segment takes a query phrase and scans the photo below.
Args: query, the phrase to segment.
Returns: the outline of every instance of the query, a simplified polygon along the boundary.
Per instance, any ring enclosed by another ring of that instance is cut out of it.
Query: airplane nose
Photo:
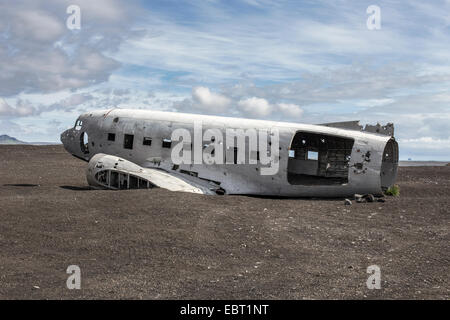
[[[60,139],[64,147],[68,152],[73,154],[75,150],[73,150],[74,135],[72,129],[68,129],[61,134]]]
[[[70,133],[70,129],[67,130],[61,133],[60,138],[61,141],[63,145],[66,145],[67,142],[69,137],[68,137]]]

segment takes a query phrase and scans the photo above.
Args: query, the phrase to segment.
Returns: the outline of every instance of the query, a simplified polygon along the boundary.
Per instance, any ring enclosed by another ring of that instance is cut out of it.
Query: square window
[[[108,141],[115,141],[115,133],[108,133]]]
[[[143,145],[151,146],[152,142],[152,139],[148,137],[144,137],[143,140]]]
[[[126,134],[124,136],[124,148],[127,149],[133,149],[133,145],[134,135]]]
[[[307,160],[318,160],[318,152],[316,151],[308,151],[307,156]]]
[[[295,158],[295,150],[289,150],[289,158]]]
[[[165,148],[171,148],[171,146],[172,140],[168,139],[163,139],[162,143],[162,147]]]

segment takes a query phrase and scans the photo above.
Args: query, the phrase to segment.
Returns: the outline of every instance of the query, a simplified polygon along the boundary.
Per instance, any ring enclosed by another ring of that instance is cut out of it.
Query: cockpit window
[[[82,124],[82,120],[78,119],[77,120],[75,124],[75,130],[81,130],[82,126],[83,122]]]

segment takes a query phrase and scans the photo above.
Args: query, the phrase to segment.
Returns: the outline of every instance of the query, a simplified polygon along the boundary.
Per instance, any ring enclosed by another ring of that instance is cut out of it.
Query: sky
[[[153,0],[149,1],[93,0],[0,0],[0,132],[25,141],[58,142],[60,133],[73,125],[78,115],[89,110],[117,108],[133,108],[207,114],[316,124],[328,122],[356,120],[369,124],[393,122],[401,159],[450,161],[450,1],[374,1],[224,0]],[[80,8],[80,29],[68,27],[73,12],[66,10],[71,4]],[[368,28],[367,21],[372,21],[372,12],[366,10],[371,4],[379,7],[379,28]]]

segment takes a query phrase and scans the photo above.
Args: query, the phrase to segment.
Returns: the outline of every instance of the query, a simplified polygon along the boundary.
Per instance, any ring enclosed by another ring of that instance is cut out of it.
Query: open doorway
[[[133,149],[134,135],[128,134],[124,134],[124,142],[123,147],[126,149]]]
[[[348,182],[349,162],[354,142],[353,138],[347,138],[336,136],[307,132],[299,132],[294,135],[289,152],[287,179],[289,183],[293,185],[327,185],[344,184]]]

